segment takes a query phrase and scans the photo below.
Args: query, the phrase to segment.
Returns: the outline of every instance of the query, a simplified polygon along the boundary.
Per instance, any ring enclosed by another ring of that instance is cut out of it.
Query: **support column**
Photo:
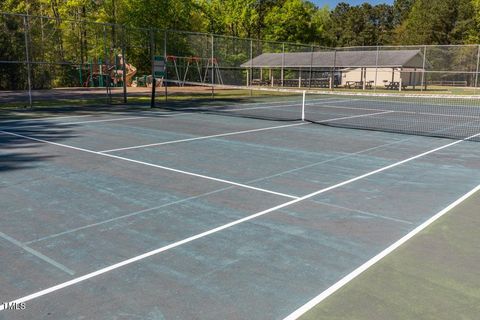
[[[403,91],[402,90],[403,81],[402,76],[402,68],[399,68],[399,92]]]
[[[416,88],[416,84],[417,76],[416,72],[417,74],[417,68],[414,68],[413,79],[413,90],[417,89]]]
[[[367,68],[362,68],[362,90],[366,90],[366,74]]]
[[[301,88],[302,84],[302,68],[300,68],[299,71],[299,83],[298,87]]]

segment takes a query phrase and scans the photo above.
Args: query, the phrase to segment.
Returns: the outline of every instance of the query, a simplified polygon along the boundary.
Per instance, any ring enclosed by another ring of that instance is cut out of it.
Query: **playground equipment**
[[[176,57],[170,61],[174,62],[175,71],[177,79],[179,80],[180,86],[184,86],[188,82],[195,82],[204,84],[209,83],[213,81],[217,84],[223,84],[223,79],[221,73],[219,64],[217,58],[202,58],[195,56],[188,57]],[[184,70],[182,80],[179,79],[178,62],[181,66],[180,70]]]
[[[184,57],[169,55],[165,59],[168,71],[168,79],[171,80],[179,86],[184,86],[189,82],[205,84],[214,82],[217,84],[224,84],[219,64],[217,58],[203,58],[195,56]],[[125,65],[127,86],[142,87],[151,87],[153,82],[153,78],[151,74],[134,77],[138,71],[135,67],[125,61]],[[123,69],[124,61],[122,55],[118,55],[115,65],[114,76],[112,77],[114,86],[116,86],[123,81]],[[155,82],[157,87],[162,87],[164,83],[163,78],[157,78]]]
[[[79,80],[82,86],[87,87],[108,87],[123,86],[124,77],[123,76],[123,68],[124,64],[126,72],[125,79],[127,86],[132,86],[133,78],[137,72],[137,68],[123,60],[123,56],[120,54],[115,57],[115,64],[110,66],[103,63],[102,59],[94,60],[90,60],[87,64],[79,65],[78,69],[79,71]]]
[[[80,65],[78,66],[79,78],[79,83],[84,87],[98,87],[113,86],[113,79],[110,75],[110,73],[107,65],[103,64],[102,58],[97,60],[98,61],[90,60],[88,64]]]
[[[131,86],[133,78],[137,72],[137,68],[132,65],[128,63],[127,63],[122,54],[117,54],[119,65],[123,67],[114,71],[114,84],[118,84],[123,82],[124,81],[123,72],[124,74],[123,65],[125,68],[125,81],[127,86]]]
[[[201,65],[201,58],[199,57],[188,57],[187,60],[187,64],[186,69],[184,74],[182,86],[184,86],[185,82],[186,82],[190,67],[190,66],[194,64],[198,73],[198,78],[199,82],[203,82],[202,76]]]
[[[166,59],[167,63],[169,62],[173,63],[175,73],[174,74],[176,78],[177,79],[171,79],[169,80],[174,80],[181,81],[178,68],[177,61],[177,60],[179,57],[171,55],[167,55]]]
[[[132,86],[135,87],[152,87],[153,82],[153,78],[152,75],[142,75],[144,76],[137,77],[136,76],[132,82]],[[157,87],[162,87],[163,85],[163,78],[156,78],[155,85]]]
[[[215,58],[209,58],[207,64],[205,71],[205,77],[204,75],[203,83],[207,83],[207,80],[211,80],[208,82],[213,82],[215,81],[220,84],[223,84],[223,80],[221,74],[218,62],[219,61]],[[210,78],[207,77],[210,76]],[[211,78],[215,77],[214,78],[214,79]]]

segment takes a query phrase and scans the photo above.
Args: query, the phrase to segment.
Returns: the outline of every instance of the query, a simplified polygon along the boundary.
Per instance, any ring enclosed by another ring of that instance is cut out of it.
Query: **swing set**
[[[195,82],[205,84],[213,82],[217,82],[219,84],[223,84],[223,81],[218,61],[216,58],[203,58],[194,56],[184,57],[170,55],[166,57],[166,61],[172,65],[173,73],[172,77],[176,79],[169,79],[176,81],[180,86],[184,86],[188,82]]]

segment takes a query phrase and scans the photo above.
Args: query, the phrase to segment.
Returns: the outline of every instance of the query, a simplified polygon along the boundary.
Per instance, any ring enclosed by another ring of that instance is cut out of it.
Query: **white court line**
[[[15,239],[2,232],[0,232],[0,238],[2,238],[11,243],[21,248],[27,252],[49,264],[68,274],[72,276],[75,275],[75,272],[67,267],[52,259],[43,254],[38,251]]]
[[[455,145],[467,140],[480,136],[480,133],[463,140],[458,140],[440,147],[428,151],[409,158],[370,172],[317,191],[304,196],[254,214],[231,222],[226,224],[192,236],[159,248],[109,266],[70,280],[9,302],[10,303],[23,303],[79,283],[136,262],[180,246],[232,227],[259,217],[269,213],[295,204],[321,194],[341,187],[376,174],[404,164],[417,159]],[[0,304],[0,311],[4,310],[6,304]]]
[[[388,255],[405,243],[413,237],[460,204],[477,192],[480,192],[480,185],[479,185],[441,211],[436,214],[414,229],[406,235],[360,266],[349,274],[298,309],[283,319],[286,320],[292,320],[297,319],[315,306],[320,303],[341,288]]]
[[[182,174],[219,182],[244,188],[280,196],[292,199],[299,199],[295,196],[269,190],[255,187],[235,182],[223,179],[208,176],[186,171],[163,166],[141,161],[100,152],[82,148],[49,141],[11,132],[0,130],[0,132],[5,134],[15,136],[29,140],[35,141],[48,144],[93,154],[125,161],[161,169]]]
[[[269,127],[247,130],[231,132],[219,134],[206,136],[202,136],[193,138],[189,138],[177,140],[168,141],[157,143],[148,144],[122,148],[113,149],[100,151],[100,152],[104,153],[120,151],[136,149],[149,147],[156,146],[172,144],[191,141],[208,139],[213,138],[229,136],[234,135],[238,135],[248,133],[264,131],[290,127],[303,125],[308,124],[304,122],[300,123],[285,125]]]

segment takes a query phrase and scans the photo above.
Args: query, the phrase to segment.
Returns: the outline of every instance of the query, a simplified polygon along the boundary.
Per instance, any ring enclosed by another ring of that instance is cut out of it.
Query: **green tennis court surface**
[[[477,319],[480,312],[480,275],[478,267],[480,263],[479,245],[480,237],[478,230],[480,206],[480,191],[468,199],[389,256],[304,315],[301,319]]]
[[[94,112],[90,109],[45,110],[49,117],[13,117],[0,123],[0,198],[2,223],[0,227],[0,301],[10,302],[0,306],[0,319],[281,319],[306,313],[305,304],[323,293],[327,307],[348,288],[406,250],[423,247],[414,240],[423,238],[415,232],[447,208],[477,187],[480,180],[480,150],[475,140],[480,134],[475,106],[461,105],[466,116],[459,119],[446,112],[431,117],[430,111],[443,109],[445,105],[411,103],[425,116],[414,123],[407,121],[411,114],[402,103],[356,101],[335,96],[318,97],[315,112],[318,121],[301,121],[302,96],[269,99],[206,102],[194,101],[175,104],[163,109],[102,108]],[[428,257],[435,265],[464,249],[443,246],[399,265],[398,272],[412,273],[412,260],[417,263]],[[351,315],[373,314],[382,304],[363,303],[364,309]],[[352,310],[339,303],[326,311],[348,312]],[[449,269],[454,276],[461,278],[466,272],[456,266]],[[390,121],[396,121],[399,130],[382,130]],[[427,272],[418,277],[427,282],[438,273]],[[376,290],[400,295],[392,285]],[[455,286],[461,295],[472,296],[469,290]],[[361,267],[370,264],[365,273],[352,277]],[[391,247],[400,241],[403,245],[396,251]],[[361,124],[365,130],[346,129]],[[382,106],[391,106],[391,110],[377,110]],[[421,308],[422,300],[410,307]],[[325,127],[315,123],[329,121]],[[420,132],[430,126],[434,131]],[[376,258],[384,252],[385,260]],[[11,310],[18,305],[23,310]]]

